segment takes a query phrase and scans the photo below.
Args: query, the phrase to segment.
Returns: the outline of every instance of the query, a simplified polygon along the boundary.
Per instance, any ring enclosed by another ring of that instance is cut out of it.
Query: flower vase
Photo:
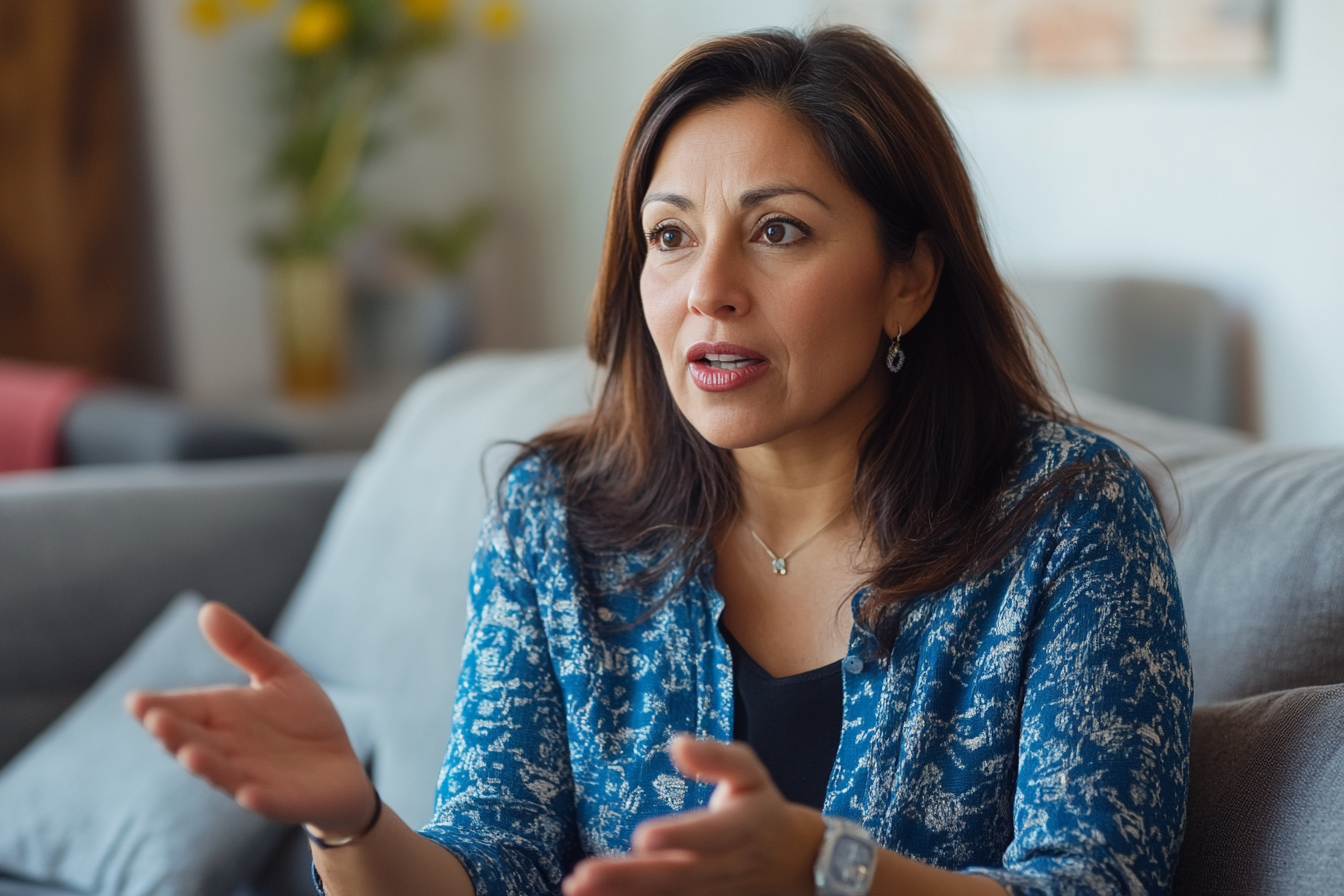
[[[347,300],[345,279],[337,262],[325,256],[301,256],[276,260],[271,271],[272,300],[280,352],[284,394],[290,398],[300,400],[322,400],[337,397],[345,387],[347,360]]]
[[[352,338],[355,369],[376,379],[417,374],[441,363],[469,346],[471,339],[472,310],[470,293],[464,283],[457,278],[431,277],[415,283],[380,289],[356,289],[352,297]]]

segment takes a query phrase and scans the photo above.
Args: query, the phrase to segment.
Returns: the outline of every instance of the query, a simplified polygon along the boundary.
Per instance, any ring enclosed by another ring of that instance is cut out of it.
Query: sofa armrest
[[[190,588],[231,605],[265,631],[269,629],[303,571],[329,511],[357,458],[335,455],[161,466],[89,468],[0,477],[0,651],[0,699],[12,713],[0,715],[0,763],[32,736],[59,708],[90,685],[130,644],[176,593]]]

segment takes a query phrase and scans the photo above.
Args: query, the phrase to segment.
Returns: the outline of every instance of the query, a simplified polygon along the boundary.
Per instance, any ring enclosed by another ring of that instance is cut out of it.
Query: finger
[[[139,721],[143,724],[145,716],[151,709],[165,705],[161,699],[163,695],[155,692],[136,690],[127,693],[123,700],[124,708]]]
[[[233,762],[202,742],[190,740],[175,752],[175,758],[188,771],[235,798],[247,780],[245,773]]]
[[[146,713],[141,725],[171,753],[175,754],[189,742],[205,742],[213,740],[211,732],[207,729],[166,709],[156,708]]]
[[[214,706],[220,695],[228,692],[232,688],[224,687],[199,688],[170,691],[131,691],[124,699],[124,705],[129,712],[143,723],[146,715],[150,710],[161,709],[204,726],[215,711]]]
[[[198,616],[198,624],[205,638],[218,653],[248,674],[256,684],[296,667],[295,663],[281,650],[263,636],[241,616],[222,604],[212,601],[203,605]]]
[[[768,772],[750,747],[741,743],[727,743],[681,735],[674,739],[670,747],[671,759],[684,776],[718,783],[721,789],[726,784],[730,792],[747,792],[773,786]]]
[[[683,896],[688,893],[705,893],[705,884],[712,879],[712,870],[690,853],[667,852],[649,856],[634,856],[591,858],[580,862],[562,883],[563,896],[625,896],[636,893],[646,896]]]
[[[728,817],[721,813],[704,810],[694,810],[671,816],[643,822],[636,828],[631,841],[632,853],[653,853],[675,850],[704,854],[728,851],[740,845],[748,836],[740,818]]]
[[[225,757],[209,731],[160,709],[153,709],[146,716],[144,722],[146,728],[185,769],[232,795],[245,778],[236,765]]]

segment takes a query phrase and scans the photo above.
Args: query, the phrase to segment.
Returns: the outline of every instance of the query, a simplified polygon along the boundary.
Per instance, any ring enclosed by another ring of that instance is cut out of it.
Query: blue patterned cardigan
[[[1061,465],[1078,460],[1097,461],[1077,492],[1034,523],[1016,547],[987,574],[902,604],[894,650],[884,659],[870,630],[855,625],[844,675],[844,720],[838,754],[829,779],[824,812],[858,821],[884,846],[926,863],[992,876],[1013,894],[1152,894],[1168,892],[1183,829],[1192,695],[1184,616],[1163,526],[1147,486],[1120,448],[1086,430],[1027,416],[1022,465],[1008,500]],[[459,856],[481,896],[558,893],[562,877],[582,856],[624,852],[638,822],[707,804],[713,787],[679,776],[665,750],[675,732],[731,740],[734,704],[731,654],[716,625],[724,604],[706,567],[677,588],[678,570],[639,594],[621,588],[649,557],[581,558],[567,538],[566,513],[557,472],[534,457],[513,467],[482,530],[470,578],[471,612],[447,758],[439,781],[435,818],[422,832]],[[663,597],[666,604],[641,624],[625,626]]]

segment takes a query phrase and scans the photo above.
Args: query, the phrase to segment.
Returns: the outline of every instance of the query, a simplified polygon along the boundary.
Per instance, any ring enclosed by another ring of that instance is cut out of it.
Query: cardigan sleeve
[[[511,473],[496,508],[486,518],[473,561],[470,580],[471,609],[453,715],[452,733],[438,786],[434,818],[421,832],[453,852],[462,862],[479,895],[558,893],[563,875],[580,857],[562,692],[553,670],[528,547],[540,514],[555,503],[538,500],[536,461],[521,464]]]
[[[1184,617],[1173,565],[1160,518],[1148,488],[1128,459],[1112,447],[1057,510],[1037,610],[1027,634],[1013,834],[1000,868],[964,869],[996,879],[1015,896],[1059,896],[1077,894],[1159,894],[1170,889],[1183,828],[1187,786],[1192,687]]]

